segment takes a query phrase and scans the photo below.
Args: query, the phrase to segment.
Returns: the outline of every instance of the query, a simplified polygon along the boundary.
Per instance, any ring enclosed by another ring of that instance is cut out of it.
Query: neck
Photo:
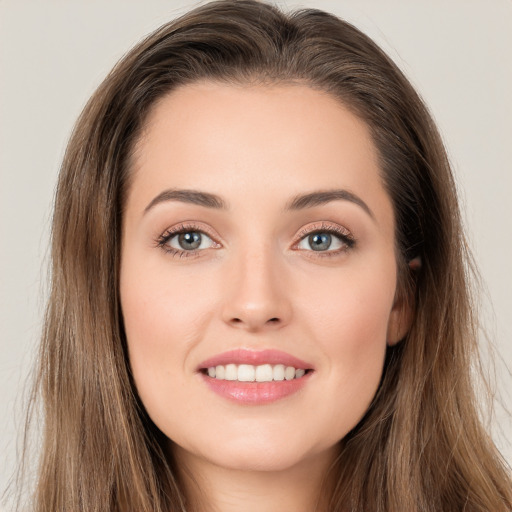
[[[187,508],[188,512],[256,512],[281,512],[286,509],[296,512],[327,512],[328,502],[332,487],[332,483],[328,477],[329,469],[336,455],[334,451],[317,455],[310,459],[305,460],[292,467],[277,471],[245,470],[221,467],[195,456],[174,445],[173,454],[181,473],[181,478],[188,504]]]

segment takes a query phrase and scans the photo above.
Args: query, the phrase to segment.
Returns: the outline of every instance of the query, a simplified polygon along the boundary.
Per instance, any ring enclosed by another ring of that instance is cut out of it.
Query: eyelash
[[[298,235],[298,241],[294,243],[294,247],[298,245],[306,236],[322,233],[336,236],[344,245],[343,247],[334,251],[309,251],[302,249],[300,251],[315,253],[315,257],[323,258],[337,256],[350,250],[355,246],[356,241],[348,230],[340,227],[322,222],[319,226],[316,225],[311,227],[302,229]],[[181,224],[167,230],[156,239],[156,246],[160,248],[166,253],[174,257],[193,257],[205,249],[181,250],[169,246],[168,242],[177,235],[189,232],[195,232],[203,234],[209,237],[216,243],[211,235],[202,228],[194,224]]]
[[[343,243],[343,247],[339,249],[330,251],[306,251],[304,252],[315,253],[315,257],[325,258],[338,256],[341,254],[345,253],[354,248],[356,241],[349,231],[341,227],[323,222],[320,225],[316,225],[302,229],[298,234],[298,241],[293,245],[296,246],[307,236],[322,233],[333,235],[339,239]]]
[[[189,232],[197,232],[206,235],[213,240],[213,236],[211,235],[202,228],[194,224],[190,224],[181,224],[167,230],[161,235],[160,235],[156,241],[156,245],[166,253],[174,257],[188,257],[195,256],[204,249],[198,249],[186,251],[184,250],[179,250],[169,246],[168,243],[174,236]]]

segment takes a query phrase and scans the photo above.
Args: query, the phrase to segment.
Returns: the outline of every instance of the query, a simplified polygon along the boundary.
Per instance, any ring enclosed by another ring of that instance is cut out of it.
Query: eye
[[[210,248],[213,244],[213,242],[209,236],[199,231],[187,231],[173,235],[166,243],[171,247],[180,250],[190,251],[191,250]]]
[[[199,251],[220,246],[215,241],[202,230],[194,226],[181,225],[170,229],[161,235],[157,241],[157,245],[166,252],[176,256],[185,257],[194,255]]]
[[[300,241],[296,244],[296,248],[300,250],[312,251],[318,253],[329,253],[321,255],[335,255],[346,251],[353,247],[356,242],[348,230],[339,226],[322,224],[320,227],[313,226],[309,228],[305,228],[299,235]]]

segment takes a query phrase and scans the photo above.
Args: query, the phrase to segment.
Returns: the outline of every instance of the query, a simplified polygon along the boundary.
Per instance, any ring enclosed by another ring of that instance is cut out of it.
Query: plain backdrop
[[[53,193],[60,163],[70,131],[85,102],[117,60],[147,33],[199,3],[185,0],[66,0],[56,1],[0,0],[0,494],[15,469],[17,438],[23,427],[24,390],[36,350],[46,294],[48,238]],[[303,1],[276,1],[282,8],[315,7],[330,11],[354,23],[385,49],[412,81],[432,111],[447,146],[461,194],[462,207],[469,237],[487,289],[483,297],[483,325],[497,349],[497,385],[504,406],[512,410],[512,377],[506,367],[512,368],[512,200],[512,31],[512,2],[508,0],[375,0]],[[493,435],[508,461],[512,461],[512,421],[498,403]]]

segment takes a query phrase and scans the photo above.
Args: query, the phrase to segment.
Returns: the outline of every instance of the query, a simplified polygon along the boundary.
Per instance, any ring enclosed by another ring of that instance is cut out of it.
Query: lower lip
[[[204,381],[212,391],[225,398],[240,404],[251,405],[260,405],[274,402],[294,394],[301,390],[308,382],[313,372],[310,371],[301,378],[290,380],[263,382],[249,382],[231,381],[212,378],[205,374],[201,374]]]

